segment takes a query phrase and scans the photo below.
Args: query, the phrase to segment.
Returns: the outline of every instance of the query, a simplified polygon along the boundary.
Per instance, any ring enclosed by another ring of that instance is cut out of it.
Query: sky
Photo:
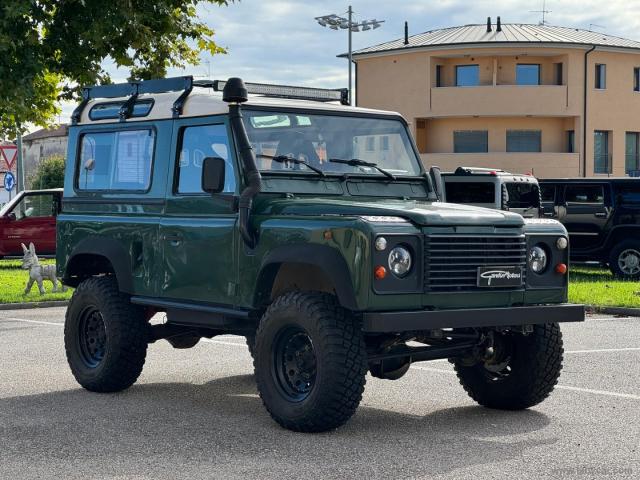
[[[232,76],[240,76],[246,81],[335,88],[348,86],[347,60],[335,56],[347,51],[347,31],[322,28],[313,18],[334,13],[345,17],[349,2],[337,0],[237,0],[226,8],[203,3],[197,8],[199,19],[215,30],[215,41],[229,50],[227,55],[202,55],[203,64],[183,70],[171,69],[168,76],[191,75],[197,78],[225,79]],[[461,25],[486,23],[486,18],[500,16],[502,23],[539,23],[542,18],[543,0],[389,0],[383,1],[351,0],[356,21],[376,19],[384,21],[381,28],[353,34],[353,50],[403,37],[404,22],[408,20],[410,35],[435,29]],[[608,34],[640,41],[640,0],[546,0],[545,5],[547,24],[595,30]],[[114,64],[106,61],[104,65],[115,81],[126,81],[128,71],[116,68]],[[73,108],[73,104],[65,104],[59,122],[67,122]]]

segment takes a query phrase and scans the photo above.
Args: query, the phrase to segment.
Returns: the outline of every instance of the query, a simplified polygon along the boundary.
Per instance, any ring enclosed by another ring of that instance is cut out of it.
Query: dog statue
[[[44,295],[46,292],[43,286],[43,281],[46,280],[51,281],[53,285],[53,292],[58,292],[58,280],[56,276],[56,268],[55,264],[49,265],[40,265],[38,257],[37,257],[34,244],[30,243],[28,248],[22,243],[22,247],[24,254],[22,261],[22,269],[29,270],[29,278],[24,293],[25,296],[30,292],[34,282],[37,283],[40,294]],[[66,291],[66,287],[62,284],[62,292]]]

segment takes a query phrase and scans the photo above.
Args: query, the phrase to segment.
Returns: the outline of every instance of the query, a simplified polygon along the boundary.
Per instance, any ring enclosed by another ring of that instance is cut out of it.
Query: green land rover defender
[[[584,307],[567,304],[568,232],[556,221],[540,219],[527,220],[510,212],[443,203],[441,179],[437,168],[425,171],[404,119],[399,114],[345,106],[346,91],[249,84],[235,78],[225,81],[195,81],[189,77],[85,88],[82,101],[72,116],[62,209],[57,224],[57,274],[75,291],[66,313],[65,349],[72,372],[82,387],[95,392],[117,392],[132,386],[142,371],[148,344],[165,338],[175,348],[192,348],[201,338],[230,333],[245,336],[253,358],[258,391],[268,412],[281,426],[298,431],[315,432],[336,428],[350,419],[362,398],[367,371],[375,378],[395,380],[403,376],[413,362],[449,358],[463,387],[476,402],[489,408],[524,409],[543,401],[555,386],[562,366],[563,348],[559,322],[583,321]],[[160,311],[166,321],[150,320]]]

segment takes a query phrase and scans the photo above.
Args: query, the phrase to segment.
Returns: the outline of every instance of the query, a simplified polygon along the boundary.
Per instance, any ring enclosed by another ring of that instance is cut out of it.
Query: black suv
[[[640,179],[620,178],[582,178],[578,179],[540,179],[543,217],[556,219],[563,223],[569,232],[571,247],[570,257],[572,261],[597,261],[608,265],[614,275],[626,278],[640,278]]]

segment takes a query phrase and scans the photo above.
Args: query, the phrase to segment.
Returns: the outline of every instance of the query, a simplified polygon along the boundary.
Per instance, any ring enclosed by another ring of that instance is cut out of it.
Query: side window
[[[80,190],[146,191],[150,187],[152,162],[155,139],[155,132],[149,128],[142,130],[127,130],[107,132],[95,132],[82,135],[79,161],[77,167],[76,187]]]
[[[604,188],[600,185],[571,185],[566,187],[565,194],[565,199],[567,203],[590,204],[604,204]]]
[[[495,184],[488,182],[445,182],[446,196],[447,202],[456,203],[472,203],[495,204]]]
[[[49,217],[54,215],[54,198],[52,194],[41,194],[37,195],[27,195],[16,205],[12,211],[16,215],[16,220],[20,220],[28,218]]]
[[[556,196],[556,186],[554,185],[540,184],[541,192],[542,202],[554,203]]]
[[[208,157],[220,157],[226,161],[224,194],[235,192],[236,184],[233,161],[231,155],[226,126],[221,124],[185,127],[182,131],[182,137],[176,173],[177,177],[176,186],[177,193],[184,194],[204,193],[201,187],[203,160]]]

